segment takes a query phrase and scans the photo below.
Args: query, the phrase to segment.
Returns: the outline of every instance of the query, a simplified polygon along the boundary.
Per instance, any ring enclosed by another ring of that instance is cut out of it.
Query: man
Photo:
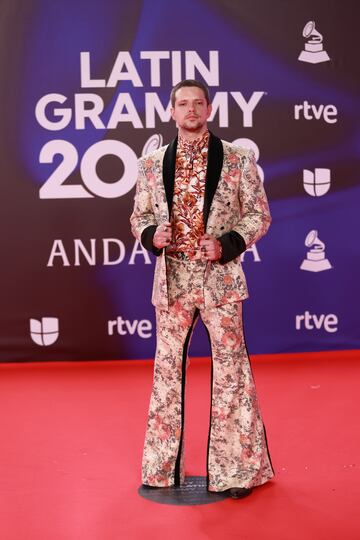
[[[248,295],[246,283],[239,259],[239,255],[266,233],[271,220],[266,196],[257,171],[253,152],[222,141],[207,130],[207,123],[211,110],[208,88],[196,80],[184,80],[174,87],[171,94],[171,114],[178,127],[178,136],[172,142],[139,160],[139,172],[133,212],[130,219],[133,233],[143,246],[157,256],[152,299],[156,309],[157,341],[153,387],[150,403],[142,466],[142,481],[145,486],[162,487],[181,484],[184,480],[184,457],[183,453],[185,381],[188,345],[195,322],[200,315],[208,331],[212,352],[212,388],[210,422],[207,458],[207,489],[216,492],[228,490],[233,498],[247,497],[253,487],[264,483],[272,477],[273,473],[243,333],[242,318],[242,302]]]

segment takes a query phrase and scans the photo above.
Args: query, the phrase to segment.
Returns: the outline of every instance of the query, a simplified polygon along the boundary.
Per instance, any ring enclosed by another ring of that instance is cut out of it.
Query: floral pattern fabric
[[[192,141],[185,140],[179,136],[179,141],[177,149],[173,200],[171,217],[172,233],[172,244],[167,248],[167,252],[186,252],[190,259],[199,258],[201,255],[199,243],[200,239],[204,233],[203,211],[208,150],[209,133],[207,130],[201,137]]]
[[[248,249],[267,232],[271,219],[266,194],[258,173],[254,153],[250,150],[232,145],[222,140],[224,154],[222,170],[207,220],[206,233],[218,237],[233,230],[242,236]],[[134,236],[140,240],[143,230],[152,225],[158,225],[170,219],[162,173],[162,165],[166,147],[164,147],[139,160],[139,173],[134,204],[134,209],[130,219]],[[248,297],[247,285],[239,256],[233,260],[223,265],[217,263],[209,264],[204,284],[205,303],[208,308],[230,301],[242,301]],[[152,302],[155,306],[167,308],[169,304],[165,252],[157,258],[154,278]]]
[[[149,410],[142,465],[142,481],[147,485],[165,487],[184,480],[184,404],[182,400],[185,386],[186,347],[196,316],[200,314],[208,330],[211,342],[213,369],[212,402],[209,437],[208,460],[208,490],[221,491],[234,487],[252,487],[268,481],[273,475],[265,434],[243,335],[242,320],[242,301],[249,295],[239,256],[227,263],[177,260],[164,250],[156,262],[152,300],[156,307],[157,329],[157,345],[154,369],[154,378]],[[247,249],[266,233],[271,220],[266,195],[258,173],[253,152],[222,141],[223,159],[221,172],[208,214],[206,233],[218,238],[232,230],[243,236]],[[163,162],[166,146],[139,160],[139,173],[131,222],[133,234],[140,240],[143,232],[148,226],[156,226],[170,219],[163,177]],[[186,212],[180,209],[175,228],[184,220],[174,236],[181,249],[196,245],[200,228],[187,246],[183,227],[196,222],[200,215],[189,221],[186,213],[194,207],[186,204]],[[186,182],[190,203],[198,190],[201,199],[201,182]],[[182,183],[182,174],[177,174],[180,187]]]
[[[232,487],[253,487],[264,483],[273,476],[265,435],[254,383],[243,335],[241,302],[228,303],[209,309],[205,308],[203,286],[206,263],[199,260],[188,262],[167,258],[169,281],[169,309],[157,308],[157,350],[155,359],[153,388],[150,402],[142,465],[142,480],[144,484],[162,487],[174,485],[177,466],[180,482],[184,482],[184,435],[182,427],[182,417],[184,410],[182,399],[183,380],[184,345],[198,309],[202,319],[207,328],[211,342],[213,369],[213,381],[208,456],[208,490],[213,491],[223,491]]]

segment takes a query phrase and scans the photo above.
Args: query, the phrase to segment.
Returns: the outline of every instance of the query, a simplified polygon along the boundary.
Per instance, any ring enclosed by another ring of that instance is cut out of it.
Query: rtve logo
[[[311,330],[324,328],[325,332],[332,333],[337,332],[338,328],[338,317],[334,314],[321,314],[318,316],[315,314],[311,314],[308,310],[302,315],[296,315],[295,320],[295,324],[296,330],[301,330],[303,326],[307,330]]]
[[[149,339],[152,335],[152,325],[151,321],[145,319],[141,320],[136,319],[132,321],[124,319],[120,316],[118,316],[117,319],[108,321],[108,335],[114,335],[115,331],[119,335],[124,336],[128,334],[133,335],[137,333],[139,337],[143,339]]]
[[[306,120],[318,120],[323,119],[327,123],[332,124],[337,122],[337,110],[336,106],[331,104],[325,105],[322,104],[318,106],[309,103],[305,100],[302,104],[294,105],[294,116],[295,120],[300,120],[298,119],[303,118]]]
[[[30,319],[30,334],[33,341],[37,344],[41,346],[47,346],[51,345],[56,342],[59,335],[59,319],[54,317],[43,317],[40,321],[36,319]]]

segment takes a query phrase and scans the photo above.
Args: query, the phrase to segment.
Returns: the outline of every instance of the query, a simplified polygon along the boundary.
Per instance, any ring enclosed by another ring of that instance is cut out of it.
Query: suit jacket
[[[235,146],[216,137],[210,132],[203,215],[206,233],[217,237],[222,244],[223,252],[220,261],[208,262],[204,278],[204,296],[206,309],[229,302],[241,301],[248,297],[248,289],[240,261],[240,254],[261,238],[267,232],[271,219],[266,195],[257,171],[254,153],[250,150]],[[157,225],[170,220],[174,186],[177,138],[169,144],[140,159],[138,163],[139,170],[133,212],[130,218],[133,235],[141,241],[142,245],[157,256],[154,278],[152,302],[155,306],[168,308],[167,277],[165,250],[159,250],[154,247],[152,242]]]

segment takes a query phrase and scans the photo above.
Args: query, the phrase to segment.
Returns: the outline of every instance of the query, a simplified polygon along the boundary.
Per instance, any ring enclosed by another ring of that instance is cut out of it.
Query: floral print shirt
[[[199,242],[204,232],[203,212],[205,189],[205,182],[207,167],[209,133],[207,130],[202,136],[192,141],[186,140],[179,136],[176,159],[174,190],[171,220],[173,234],[172,243],[168,249],[168,253],[175,252],[183,252],[187,254],[190,259],[195,259],[200,258],[200,251]]]

